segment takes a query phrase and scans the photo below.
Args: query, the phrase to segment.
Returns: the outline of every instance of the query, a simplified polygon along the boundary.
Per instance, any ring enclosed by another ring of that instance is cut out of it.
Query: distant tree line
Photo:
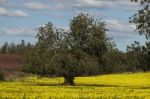
[[[130,61],[128,65],[128,66],[132,67],[130,66],[135,66],[131,69],[137,69],[145,71],[149,71],[150,69],[150,42],[146,42],[146,45],[145,46],[141,45],[140,44],[139,42],[135,41],[134,43],[129,46],[127,46],[127,54],[130,59],[127,61]]]
[[[27,43],[23,40],[21,40],[21,42],[17,44],[13,43],[15,42],[10,43],[6,42],[0,47],[0,54],[18,54],[23,55],[26,51],[27,50],[28,50],[34,47],[34,45],[29,42]]]
[[[5,72],[9,72],[7,71],[11,72],[8,70],[15,70],[13,69],[17,67],[15,65],[19,66],[17,65],[19,64],[21,65],[22,64],[22,60],[24,60],[23,56],[29,51],[33,48],[34,48],[34,45],[28,42],[27,44],[24,40],[21,40],[21,42],[17,44],[13,43],[15,42],[10,43],[6,42],[0,47],[0,55],[1,55],[0,59],[1,57],[0,62],[0,80],[5,80]],[[12,55],[14,59],[13,58],[13,62],[10,58],[12,58]],[[9,69],[5,69],[4,70],[4,66],[5,66],[7,66],[5,67]],[[8,62],[7,65],[3,64],[7,62]],[[18,57],[22,59],[17,59]],[[13,67],[8,66],[10,65]],[[17,63],[15,62],[18,61]],[[18,60],[15,60],[16,59]]]

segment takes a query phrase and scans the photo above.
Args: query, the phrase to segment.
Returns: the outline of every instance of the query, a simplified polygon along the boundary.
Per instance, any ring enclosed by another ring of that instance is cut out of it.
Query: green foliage
[[[0,81],[1,81],[5,80],[4,73],[1,69],[0,71]]]
[[[124,53],[120,51],[117,49],[113,49],[109,50],[106,54],[105,58],[106,62],[106,69],[107,73],[116,73],[125,72],[127,70],[127,66],[128,66],[126,62],[129,61],[126,59],[126,55],[125,51]]]
[[[128,59],[128,64],[129,62],[128,66],[129,66],[136,67],[134,68],[140,69],[144,71],[149,71],[150,69],[149,61],[150,57],[149,59],[150,53],[149,54],[150,50],[150,42],[147,42],[145,46],[141,46],[139,42],[135,41],[135,42],[133,45],[132,43],[130,47],[129,45],[127,50],[129,51],[127,53],[129,61]]]
[[[131,23],[135,23],[136,24],[136,28],[140,34],[142,34],[146,35],[147,40],[150,36],[150,0],[130,0],[133,2],[139,2],[140,3],[142,8],[139,10],[138,11],[133,17],[130,17],[130,21]]]
[[[73,40],[73,45],[72,43],[73,48],[78,49],[79,49],[87,54],[91,56],[95,56],[97,58],[98,62],[99,65],[101,69],[105,69],[104,68],[105,63],[104,56],[107,51],[107,47],[108,39],[106,36],[106,31],[107,31],[105,22],[104,22],[101,20],[96,20],[88,15],[81,13],[72,20],[70,24],[71,35]]]
[[[53,66],[55,65],[53,61],[54,54],[57,54],[55,53],[59,51],[57,51],[59,46],[58,47],[59,39],[58,30],[59,32],[58,28],[56,31],[55,29],[51,23],[46,24],[44,27],[41,27],[38,29],[39,31],[37,35],[37,37],[38,41],[34,47],[35,48],[33,48],[25,54],[24,64],[23,69],[23,71],[33,73],[35,73],[39,75],[45,76],[52,75],[52,74],[55,75],[54,72],[55,67]]]
[[[144,65],[143,66],[143,70],[146,71],[150,71],[150,42],[147,42],[145,47],[143,49],[143,55],[144,53],[143,57],[143,61],[142,61]]]
[[[130,23],[132,23],[136,24],[136,29],[140,34],[144,34],[148,40],[150,37],[150,0],[132,0],[130,1],[135,2],[140,3],[140,4],[142,8],[139,10],[138,11],[134,16],[130,17]],[[150,57],[149,50],[150,50],[149,45],[150,45],[148,41],[146,44],[146,46],[139,46],[141,45],[137,42],[136,41],[134,45],[133,43],[130,47],[127,48],[129,49],[128,54],[132,55],[130,56],[133,62],[134,64],[135,62],[134,66],[136,64],[137,67],[145,71],[149,70],[150,66],[149,68],[149,62],[150,58],[148,57]],[[130,64],[131,65],[133,65],[131,61]]]
[[[6,42],[0,47],[0,54],[18,54],[22,55],[26,52],[25,51],[30,49],[34,46],[32,44],[28,43],[26,44],[24,40],[21,40],[21,42],[17,44],[13,43],[15,42],[10,43]]]
[[[127,52],[122,52],[117,49],[115,44],[112,40],[112,39],[107,37],[106,32],[107,31],[105,22],[101,20],[96,20],[92,17],[86,14],[82,13],[72,19],[70,23],[70,30],[65,30],[58,28],[54,27],[52,23],[49,23],[42,27],[40,27],[37,36],[38,41],[37,41],[36,45],[27,51],[25,56],[23,69],[25,72],[32,73],[44,76],[63,76],[65,79],[63,84],[74,85],[74,78],[78,76],[84,76],[101,74],[110,73],[115,73],[128,71],[129,72],[134,72],[139,70],[148,71],[149,69],[149,61],[150,57],[149,53],[150,45],[148,42],[146,46],[142,46],[137,42],[136,42],[130,46],[128,46],[128,48]],[[20,45],[24,45],[23,43]]]
[[[8,52],[8,47],[9,49],[8,44],[6,41],[5,43],[1,48],[0,52],[5,54],[6,53]]]
[[[107,44],[109,40],[106,36],[106,31],[107,31],[105,23],[101,20],[96,20],[88,15],[82,13],[72,19],[70,25],[70,30],[68,31],[61,29],[56,28],[50,23],[46,24],[44,27],[40,27],[37,36],[38,41],[36,44],[35,49],[32,49],[30,54],[28,51],[25,61],[26,71],[28,71],[32,73],[36,73],[42,75],[50,75],[63,76],[65,79],[65,84],[73,85],[74,83],[73,81],[75,76],[88,75],[99,74],[100,72],[104,72],[104,68],[105,64],[104,56],[107,51]]]

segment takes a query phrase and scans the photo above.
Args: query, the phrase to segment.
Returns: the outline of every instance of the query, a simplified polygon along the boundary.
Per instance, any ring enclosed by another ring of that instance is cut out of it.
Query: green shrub
[[[1,69],[0,72],[0,80],[5,80],[4,73]]]

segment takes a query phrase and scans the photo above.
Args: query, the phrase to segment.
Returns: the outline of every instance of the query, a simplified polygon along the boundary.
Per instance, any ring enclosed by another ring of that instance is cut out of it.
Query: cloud
[[[66,9],[64,10],[68,10],[72,11],[70,10],[83,9],[96,9],[94,8],[99,9],[109,9],[121,7],[121,8],[131,10],[137,9],[137,3],[134,3],[129,0],[49,0],[39,1],[33,0],[29,0],[21,4],[22,7],[23,6],[29,9],[36,10],[62,10]],[[16,6],[20,6],[20,3],[15,3],[8,1],[7,3],[6,1],[8,0],[0,0],[0,2],[5,2],[5,6],[9,5],[14,6],[14,5]]]
[[[134,25],[130,24],[129,23],[117,20],[115,20],[109,19],[111,20],[106,20],[106,23],[110,29],[114,31],[118,31],[123,32],[124,31],[129,33],[133,32],[135,28]]]
[[[61,10],[66,9],[66,6],[62,4],[58,3],[57,5],[50,5],[46,3],[40,2],[28,2],[24,4],[25,7],[29,9],[36,10]]]
[[[7,15],[8,13],[8,11],[4,8],[0,7],[0,15]]]
[[[138,10],[140,7],[138,3],[131,2],[130,0],[116,0],[116,7],[126,9],[124,10],[133,11]],[[112,1],[113,3],[113,0]],[[115,3],[114,4],[115,6]]]
[[[101,10],[108,9],[116,8],[118,9],[120,7],[126,10],[132,10],[130,11],[137,9],[138,9],[138,7],[137,3],[134,3],[129,0],[48,0],[50,1],[63,4],[66,6],[67,6],[73,9],[96,9],[94,8],[99,9],[103,9]]]
[[[27,17],[28,15],[28,14],[20,10],[10,11],[2,7],[0,7],[0,15],[4,16],[15,17]]]
[[[137,9],[138,5],[135,3],[130,2],[130,0],[76,0],[78,4],[78,6],[79,4],[81,8],[82,7],[86,8],[87,7],[94,8],[94,7],[103,9],[114,8],[119,8],[120,7],[124,9],[132,10],[135,9],[133,10]]]
[[[31,36],[35,35],[35,30],[31,28],[18,27],[14,27],[12,28],[2,28],[2,32],[5,34],[9,35],[22,36]]]
[[[126,22],[118,20],[114,20],[110,19],[111,20],[105,20],[108,27],[107,28],[109,29],[109,33],[107,33],[115,38],[124,38],[125,39],[135,37],[133,36],[137,33],[135,33],[136,26],[132,24],[130,24]]]
[[[89,8],[107,8],[113,6],[112,2],[108,1],[104,0],[106,1],[100,0],[76,0],[77,3],[75,5],[76,7]]]
[[[29,15],[24,12],[20,10],[17,10],[13,12],[12,15],[12,16],[23,17],[27,17]]]
[[[8,0],[0,0],[0,3],[3,3],[7,1]]]
[[[49,7],[49,5],[41,2],[27,2],[26,4],[25,2],[25,7],[30,8],[28,9],[38,10],[42,10],[50,8]]]

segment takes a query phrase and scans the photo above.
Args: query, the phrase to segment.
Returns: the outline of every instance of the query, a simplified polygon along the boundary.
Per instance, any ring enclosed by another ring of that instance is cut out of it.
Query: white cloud
[[[132,2],[129,0],[117,0],[116,5],[118,6],[116,7],[122,8],[126,10],[133,11],[138,10],[140,6],[139,5],[139,4]],[[113,1],[112,0],[112,2],[113,2]],[[115,6],[115,3],[114,4]]]
[[[62,4],[58,4],[55,6],[51,6],[50,9],[57,10],[64,10],[65,9],[66,10],[68,6],[66,6]]]
[[[109,31],[109,35],[110,35],[117,38],[126,38],[124,39],[131,37],[133,37],[136,33],[135,32],[136,26],[132,24],[129,24],[129,23],[117,20],[106,20],[106,23],[108,27]]]
[[[122,32],[123,31],[132,33],[130,32],[134,32],[135,27],[134,26],[134,25],[124,22],[117,20],[106,20],[106,22],[109,28],[113,30]]]
[[[12,15],[13,16],[21,17],[25,17],[29,15],[24,12],[20,10],[17,10],[13,12]]]
[[[4,8],[0,7],[0,15],[7,15],[8,13],[8,11]]]
[[[31,28],[18,27],[14,27],[12,28],[2,28],[3,33],[8,35],[12,35],[25,36],[31,36],[35,35],[35,30]]]
[[[38,2],[28,2],[24,4],[26,8],[34,10],[61,10],[66,9],[66,6],[60,3],[59,3],[56,5],[50,5],[46,3]]]
[[[117,8],[117,9],[121,7],[122,8],[126,10],[131,10],[131,11],[136,9],[137,11],[138,7],[138,4],[136,3],[134,3],[129,0],[51,0],[54,2],[60,3],[70,7],[70,8],[74,8],[81,9],[79,8],[85,9],[89,8],[90,9],[96,8],[97,9],[108,9]]]
[[[29,2],[25,3],[25,6],[30,9],[36,10],[40,10],[49,9],[49,5],[44,3],[38,2]]]
[[[0,3],[3,3],[7,1],[8,0],[0,0]]]
[[[99,7],[104,8],[113,6],[112,3],[113,2],[108,1],[104,0],[106,1],[100,0],[76,0],[77,4],[75,4],[75,6],[80,7]]]
[[[28,14],[20,10],[10,11],[2,7],[0,7],[0,15],[4,16],[17,17],[27,17],[28,15]]]

